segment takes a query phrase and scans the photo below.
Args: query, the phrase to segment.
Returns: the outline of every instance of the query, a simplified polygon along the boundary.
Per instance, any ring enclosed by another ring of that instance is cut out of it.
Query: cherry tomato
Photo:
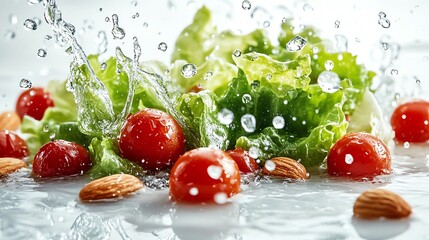
[[[89,170],[92,164],[88,151],[80,145],[76,143],[63,140],[57,140],[55,141],[49,142],[42,146],[34,157],[33,166],[33,174],[38,177],[55,177],[75,175],[81,175],[88,170]]]
[[[20,137],[16,134],[7,130],[0,130],[0,157],[11,157],[21,159],[26,157],[29,155],[29,151],[26,142]]]
[[[21,118],[25,115],[30,116],[37,120],[42,120],[44,113],[48,107],[53,107],[54,103],[49,93],[45,92],[43,88],[31,88],[23,92],[22,92],[17,101],[16,107],[16,111]]]
[[[255,160],[250,156],[248,152],[241,148],[236,148],[233,150],[229,150],[225,153],[229,154],[236,163],[238,166],[239,170],[243,173],[251,173],[256,171],[260,168],[259,167]]]
[[[429,102],[421,100],[409,102],[400,105],[396,108],[392,115],[391,119],[391,123],[392,127],[395,132],[395,137],[397,141],[404,142],[425,142],[429,140]]]
[[[182,130],[178,123],[168,114],[159,110],[153,109],[146,109],[132,115],[126,120],[121,132],[119,139],[119,148],[123,157],[138,164],[147,170],[156,170],[165,169],[174,164],[174,163],[185,150],[185,138]]]
[[[379,138],[367,133],[361,133],[350,133],[345,135],[337,141],[331,149],[327,159],[328,174],[336,176],[365,177],[369,177],[383,174],[387,174],[391,172],[391,156],[388,148]]]
[[[179,202],[210,203],[212,202],[221,204],[226,201],[230,197],[238,193],[240,189],[240,175],[238,167],[234,160],[226,153],[219,149],[205,148],[198,148],[187,152],[179,158],[172,168],[170,175],[170,195],[173,200]]]

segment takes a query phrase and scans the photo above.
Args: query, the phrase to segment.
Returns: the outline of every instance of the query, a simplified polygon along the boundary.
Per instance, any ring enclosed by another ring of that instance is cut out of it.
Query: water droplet
[[[181,71],[182,76],[186,78],[190,78],[194,76],[197,72],[197,67],[193,64],[189,64],[191,63],[187,64],[186,64],[182,66]]]
[[[211,178],[216,180],[220,178],[222,174],[223,171],[222,167],[213,165],[211,165],[207,168],[207,172],[208,174]]]
[[[346,154],[345,157],[345,163],[348,164],[352,164],[354,160],[353,156],[350,154]]]
[[[16,33],[12,30],[6,30],[5,34],[4,35],[5,38],[9,40],[14,39],[16,37]]]
[[[358,44],[361,40],[359,39],[361,38],[356,37],[355,40]]]
[[[285,119],[281,116],[275,116],[272,121],[272,124],[275,129],[280,129],[284,128],[285,124]]]
[[[144,22],[143,25],[144,28],[147,28],[148,27],[148,23],[146,22]]]
[[[110,18],[109,17],[105,17],[105,22],[110,22]]]
[[[266,28],[270,27],[270,22],[268,21],[264,21],[263,23],[263,27]]]
[[[138,42],[138,40],[136,36],[134,36],[133,39],[134,60],[136,64],[137,63],[139,62],[139,59],[141,55],[141,48]]]
[[[271,160],[267,160],[264,165],[264,166],[268,171],[272,171],[276,168],[276,164]]]
[[[118,22],[118,16],[115,14],[112,15],[113,27],[111,32],[112,34],[114,39],[123,39],[125,36],[125,32],[123,28],[119,27]]]
[[[272,74],[267,74],[265,78],[268,80],[271,80],[272,78]]]
[[[387,15],[383,12],[379,12],[378,16],[380,17],[378,18],[385,18]]]
[[[28,0],[28,4],[31,6],[39,3],[43,1],[41,0]]]
[[[75,34],[76,30],[75,26],[69,23],[64,23],[64,27],[73,35]]]
[[[204,76],[204,80],[206,81],[210,79],[213,75],[213,72],[212,71],[208,71]]]
[[[19,86],[22,88],[31,88],[32,86],[32,82],[30,80],[26,79],[25,80],[24,78],[20,80]]]
[[[226,194],[222,192],[218,193],[217,192],[214,196],[214,201],[218,204],[224,204],[226,203],[228,198]]]
[[[39,50],[38,48],[37,55],[38,57],[42,58],[46,57],[47,53],[47,51],[45,49],[41,48]]]
[[[429,125],[429,121],[427,120],[425,120],[424,123],[424,125]]]
[[[49,133],[49,126],[48,125],[44,125],[43,128],[43,132],[47,133],[48,131]]]
[[[37,24],[34,20],[30,19],[26,19],[23,25],[25,30],[36,30],[37,28]]]
[[[249,103],[249,101],[250,103],[252,99],[251,95],[247,94],[243,94],[242,98],[242,102],[245,104]]]
[[[340,24],[340,22],[341,21],[337,20],[333,23],[335,24],[335,28],[339,28]]]
[[[237,58],[241,56],[241,51],[237,49],[235,50],[234,50],[232,54],[233,54],[233,56],[237,57]]]
[[[340,88],[340,79],[338,75],[334,72],[330,71],[325,71],[321,73],[320,73],[318,77],[317,81],[322,90],[323,91],[329,93],[333,93],[339,90]]]
[[[242,8],[245,10],[250,10],[251,9],[251,5],[250,1],[246,0],[244,0],[242,3]]]
[[[390,21],[386,18],[380,18],[378,21],[379,24],[384,28],[389,28],[390,26]]]
[[[251,133],[255,131],[256,129],[256,118],[251,114],[246,114],[241,117],[241,125],[246,132]]]
[[[107,68],[107,64],[108,63],[104,62],[103,63],[102,62],[100,66],[101,70],[105,70]]]
[[[49,135],[50,141],[54,141],[55,140],[56,134],[54,133],[52,133]]]
[[[385,42],[381,42],[381,45],[384,50],[388,50],[389,48],[389,44]]]
[[[18,22],[18,18],[15,14],[11,14],[10,16],[9,14],[9,22],[12,24],[17,24]]]
[[[327,60],[324,65],[325,65],[325,69],[328,71],[331,71],[334,67],[334,62],[330,60]]]
[[[348,47],[348,41],[347,39],[344,35],[339,34],[335,35],[336,43],[336,45],[337,51],[342,52],[346,52]]]
[[[419,87],[421,83],[421,82],[416,76],[415,78],[416,83]]]
[[[410,143],[408,142],[404,142],[403,147],[404,145],[404,148],[408,149],[410,147]]]
[[[282,23],[286,23],[287,22],[287,18],[285,17],[282,18]]]
[[[234,114],[231,110],[224,108],[218,112],[217,117],[220,123],[223,124],[228,125],[232,123],[234,119]]]
[[[283,103],[285,105],[289,104],[288,103],[288,100],[284,100]]]
[[[287,50],[293,52],[300,51],[306,44],[306,40],[300,36],[298,35],[297,35],[289,41],[286,45]]]
[[[136,7],[138,3],[137,0],[132,0],[131,3],[132,6],[135,7]]]
[[[166,51],[168,47],[166,43],[165,42],[161,42],[160,44],[159,42],[158,49],[159,50],[165,52]]]
[[[198,195],[199,191],[198,188],[194,187],[193,187],[189,190],[189,194],[193,196],[194,196]]]
[[[48,40],[52,39],[52,36],[51,35],[47,35],[46,34],[45,39]]]
[[[250,157],[255,158],[253,159],[258,159],[260,154],[259,148],[255,147],[251,146],[253,147],[250,147],[248,152]]]
[[[398,75],[398,70],[396,69],[392,69],[391,71],[391,75]]]
[[[304,11],[313,11],[314,10],[312,6],[310,4],[306,3],[305,5],[304,3],[303,10]]]
[[[100,6],[99,11],[102,12],[103,8],[102,9]]]

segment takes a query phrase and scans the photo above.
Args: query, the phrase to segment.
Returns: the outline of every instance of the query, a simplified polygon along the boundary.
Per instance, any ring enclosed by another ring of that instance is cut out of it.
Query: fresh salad
[[[386,123],[370,88],[375,74],[357,62],[357,57],[349,52],[338,52],[311,27],[296,30],[290,22],[283,22],[277,43],[270,41],[265,30],[259,29],[244,35],[237,35],[229,31],[219,32],[212,21],[210,9],[203,7],[197,11],[192,23],[183,30],[178,38],[169,66],[157,60],[138,63],[140,71],[156,79],[162,90],[140,81],[126,70],[129,66],[115,56],[101,63],[98,55],[87,56],[92,70],[85,65],[75,66],[69,81],[52,81],[44,88],[32,88],[22,93],[17,102],[16,113],[22,121],[20,128],[22,135],[15,134],[12,129],[0,130],[1,157],[28,158],[32,165],[33,176],[39,178],[79,175],[89,175],[92,180],[116,174],[129,174],[137,177],[162,171],[170,174],[170,195],[173,201],[196,202],[220,202],[240,192],[240,175],[245,174],[263,174],[272,172],[273,177],[304,179],[310,177],[295,170],[302,168],[310,173],[322,170],[333,176],[370,177],[391,172],[390,147],[396,132],[396,141],[424,142],[429,140],[429,102],[415,101],[398,107],[392,117],[391,125]],[[102,81],[102,87],[85,80],[91,71]],[[107,89],[108,96],[99,95],[99,89]],[[110,110],[105,102],[106,97],[112,105]],[[80,91],[80,97],[73,96],[73,91]],[[115,118],[105,112],[113,111]]]

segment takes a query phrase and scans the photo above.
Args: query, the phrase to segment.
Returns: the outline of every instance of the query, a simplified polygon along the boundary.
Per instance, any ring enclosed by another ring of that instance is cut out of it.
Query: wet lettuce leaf
[[[117,144],[112,139],[108,138],[99,139],[97,138],[93,138],[89,146],[91,157],[93,164],[90,173],[91,178],[95,179],[110,175],[124,173],[128,174],[137,175],[142,174],[142,168],[138,165],[130,161],[119,156],[118,153]]]

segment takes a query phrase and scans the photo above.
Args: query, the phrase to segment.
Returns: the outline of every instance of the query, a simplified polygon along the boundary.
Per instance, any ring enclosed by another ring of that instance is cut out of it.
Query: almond
[[[79,194],[81,201],[88,202],[104,199],[109,199],[122,197],[127,195],[140,189],[144,186],[142,181],[134,176],[127,174],[116,174],[110,176],[104,177],[93,181],[85,185],[81,190]]]
[[[268,159],[262,170],[263,174],[277,177],[293,179],[308,179],[308,175],[305,167],[297,161],[290,158],[284,157],[276,157],[269,160]]]
[[[410,206],[402,197],[397,194],[387,190],[383,189],[373,189],[364,192],[358,197],[355,203],[353,208],[354,216],[360,218],[368,219],[383,218],[381,217],[394,219],[408,217],[412,211]]]
[[[4,157],[6,158],[0,158],[0,177],[5,176],[18,170],[24,167],[26,167],[26,163],[20,159],[14,158]]]
[[[0,130],[17,130],[21,124],[21,120],[18,114],[14,112],[4,112],[0,114]]]

